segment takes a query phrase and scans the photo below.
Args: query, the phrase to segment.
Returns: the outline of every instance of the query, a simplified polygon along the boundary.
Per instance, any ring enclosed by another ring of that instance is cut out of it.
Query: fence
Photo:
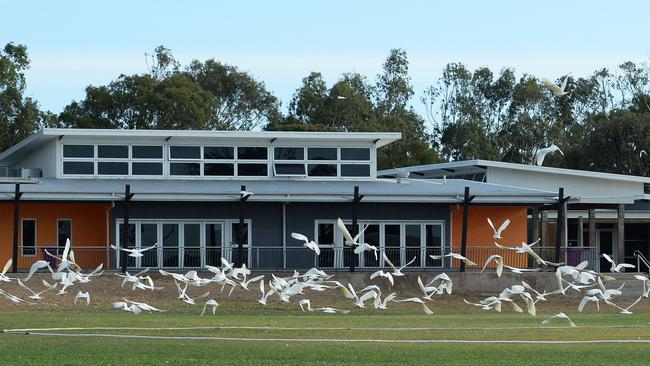
[[[319,257],[312,251],[301,246],[284,247],[280,246],[244,246],[243,258],[248,267],[255,270],[303,270],[315,267],[331,270],[346,270],[354,259],[357,270],[374,270],[389,267],[381,253],[367,251],[358,255],[354,254],[350,248],[336,247],[322,247]],[[207,247],[158,247],[143,253],[142,257],[136,258],[127,256],[128,268],[200,269],[208,265],[221,267],[221,257],[233,263],[239,254],[237,246],[219,247],[209,246]],[[429,255],[441,255],[461,252],[459,247],[407,247],[381,247],[391,263],[398,267],[406,266],[405,270],[427,269],[436,270],[457,270],[460,266],[460,261],[446,257],[439,259],[432,259]],[[506,265],[521,268],[536,268],[541,267],[531,256],[493,247],[467,246],[466,257],[476,263],[478,267],[466,267],[467,270],[480,270],[489,256],[497,254],[502,256]],[[120,269],[120,257],[116,250],[102,246],[73,246],[74,255],[77,263],[84,269],[94,268],[103,262],[105,269]],[[36,260],[47,260],[53,268],[59,264],[59,260],[46,254],[45,250],[54,255],[61,256],[63,248],[55,246],[41,246],[37,247],[19,247],[18,269],[27,270]],[[599,270],[600,265],[599,256],[594,247],[569,247],[560,249],[560,261],[573,266],[585,260],[589,261],[589,268]],[[555,262],[555,247],[534,247],[535,252],[546,261]],[[496,263],[492,262],[487,268],[494,268]]]

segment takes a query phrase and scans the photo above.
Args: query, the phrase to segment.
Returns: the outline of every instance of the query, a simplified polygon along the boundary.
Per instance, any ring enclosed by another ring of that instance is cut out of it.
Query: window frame
[[[358,230],[361,231],[365,225],[379,225],[379,242],[377,246],[380,251],[385,251],[386,247],[386,242],[385,233],[386,225],[399,225],[400,229],[400,242],[399,249],[400,263],[393,263],[398,267],[406,264],[411,259],[406,257],[407,250],[420,250],[418,257],[412,266],[414,268],[440,268],[444,267],[444,261],[441,262],[441,266],[426,266],[427,250],[428,249],[437,247],[427,247],[426,239],[426,227],[429,225],[440,227],[440,249],[442,253],[448,246],[445,241],[445,220],[358,220]],[[335,226],[333,246],[320,246],[318,235],[318,224],[331,224],[336,225],[334,220],[328,219],[315,219],[313,236],[315,241],[320,247],[329,248],[335,248],[334,268],[344,268],[343,263],[344,241],[342,233]],[[420,233],[420,246],[406,246],[406,225],[419,225]],[[359,268],[366,268],[364,257],[363,255],[358,255]],[[386,265],[382,256],[379,256],[379,268],[384,268]],[[351,225],[352,220],[343,220],[343,223],[347,226]],[[365,242],[365,233],[362,233],[359,240]],[[374,268],[378,266],[366,267],[369,268]]]

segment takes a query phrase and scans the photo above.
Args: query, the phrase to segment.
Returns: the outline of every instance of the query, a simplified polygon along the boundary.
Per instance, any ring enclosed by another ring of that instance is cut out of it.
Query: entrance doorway
[[[597,246],[597,252],[599,255],[600,261],[599,259],[600,268],[596,270],[600,272],[610,272],[611,263],[610,263],[601,255],[604,253],[609,255],[612,259],[616,260],[617,255],[616,234],[614,230],[609,228],[605,229],[597,229],[596,236]]]

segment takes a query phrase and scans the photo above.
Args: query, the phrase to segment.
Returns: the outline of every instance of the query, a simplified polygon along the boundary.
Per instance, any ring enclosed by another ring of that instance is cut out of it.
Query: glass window
[[[72,225],[71,220],[67,219],[59,219],[57,222],[57,229],[58,247],[64,247],[67,240],[71,239],[71,233],[72,235],[71,226]]]
[[[233,222],[231,226],[231,234],[233,245],[237,245],[239,243],[238,230],[239,226],[239,222]],[[243,244],[246,245],[248,244],[248,223],[244,222],[243,226],[242,239]]]
[[[318,226],[317,239],[316,239],[318,243],[321,248],[321,252],[318,258],[318,267],[334,267],[334,261],[335,257],[334,250],[334,223],[319,223]]]
[[[430,255],[441,255],[442,245],[442,225],[435,225],[427,224],[425,226],[426,262],[426,266],[434,266],[438,267],[442,266],[442,260],[438,259],[437,261],[428,256]]]
[[[204,146],[204,159],[234,159],[234,147],[210,146]]]
[[[384,228],[385,230],[384,234],[385,252],[390,261],[396,266],[401,266],[400,255],[400,246],[401,240],[400,236],[401,228],[399,224],[386,224]]]
[[[275,166],[275,174],[278,175],[305,175],[305,165],[303,164],[282,164],[276,163]]]
[[[232,251],[232,255],[233,261],[236,261],[239,256],[239,246],[238,231],[239,223],[235,222],[231,225]],[[244,247],[242,252],[243,262],[248,264],[248,227],[247,223],[244,223],[243,228],[242,239],[242,243]]]
[[[89,175],[94,175],[94,162],[63,162],[63,174]]]
[[[158,225],[154,223],[142,223],[140,226],[140,247],[148,247],[153,245],[158,242],[157,231]],[[156,249],[150,250],[143,253],[143,257],[141,259],[141,267],[156,267],[158,262],[157,257],[157,247]]]
[[[32,219],[23,219],[22,222],[22,255],[35,255],[36,237],[36,220]]]
[[[183,240],[184,252],[184,261],[183,265],[186,267],[201,267],[201,250],[200,245],[201,225],[197,223],[187,223],[183,225],[183,234],[184,242]]]
[[[370,177],[370,165],[362,164],[341,164],[341,177]]]
[[[304,148],[300,147],[275,147],[274,152],[274,158],[277,160],[304,160]]]
[[[334,224],[330,223],[319,223],[318,226],[318,237],[317,235],[319,245],[334,245]]]
[[[221,252],[222,242],[222,224],[216,223],[207,223],[205,227],[206,264],[209,265],[216,266],[220,265]]]
[[[63,157],[70,158],[70,157],[83,158],[94,158],[94,145],[63,145]]]
[[[380,241],[380,226],[376,224],[372,224],[367,226],[367,227],[363,234],[365,243],[375,246],[379,249]],[[369,250],[364,252],[364,266],[369,267],[379,267],[379,254],[377,255],[377,259],[375,259],[375,251]]]
[[[98,158],[129,158],[128,150],[128,146],[124,145],[98,145]]]
[[[248,159],[246,160],[255,159],[267,159],[267,147],[238,147],[238,159]]]
[[[98,162],[98,175],[128,175],[128,162]]]
[[[234,164],[230,163],[204,163],[204,176],[234,176]]]
[[[267,164],[246,164],[238,163],[238,176],[268,176],[268,168]]]
[[[308,148],[308,160],[337,160],[337,148]]]
[[[330,176],[337,177],[337,164],[308,164],[308,176]]]
[[[132,162],[132,175],[163,175],[163,167],[162,163],[144,162]]]
[[[200,163],[170,163],[170,175],[185,176],[196,176],[200,175]]]
[[[162,240],[163,262],[163,266],[168,267],[178,267],[179,265],[178,246],[179,248],[179,231],[178,224],[162,224],[162,233],[163,235]]]
[[[415,261],[408,266],[412,267],[416,267],[420,266],[420,261],[417,259],[421,257],[420,253],[421,241],[421,224],[405,224],[405,239],[406,255],[405,259],[407,262],[412,260],[415,256],[416,257]]]
[[[370,160],[370,148],[341,148],[341,160]]]
[[[162,146],[132,146],[132,157],[135,159],[161,159],[163,156],[162,150]]]
[[[128,239],[128,244],[129,248],[135,247],[136,243],[136,223],[131,223],[128,225],[126,233],[124,231],[124,227],[123,223],[119,223],[117,227],[117,231],[119,235],[118,239],[117,239],[120,246],[124,246],[127,242],[126,239]],[[124,252],[124,257],[122,257],[122,252],[114,252],[118,259],[117,258],[118,265],[121,258],[126,258],[127,262],[127,267],[135,267],[136,263],[135,262],[136,258],[129,256]],[[126,238],[123,236],[126,235]]]
[[[170,158],[175,159],[200,159],[201,157],[200,151],[200,147],[196,146],[170,146]]]

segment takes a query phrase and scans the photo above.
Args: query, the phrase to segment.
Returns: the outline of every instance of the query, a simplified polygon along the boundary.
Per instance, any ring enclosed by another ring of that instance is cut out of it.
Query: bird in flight
[[[558,318],[559,319],[566,319],[569,323],[571,327],[576,327],[576,325],[565,313],[561,312],[557,314],[556,314],[550,318],[546,319],[542,321],[542,324],[548,324],[552,321],[551,320]]]
[[[607,261],[611,263],[611,267],[610,268],[611,272],[613,272],[620,273],[622,268],[635,268],[635,266],[631,264],[625,263],[620,263],[617,265],[609,255],[605,253],[602,253],[602,255]]]
[[[110,247],[118,251],[121,250],[129,253],[128,256],[136,258],[141,257],[143,257],[143,253],[149,250],[153,249],[157,247],[157,243],[155,243],[155,244],[149,247],[130,249],[132,248],[125,248],[113,245]]]
[[[568,77],[565,77],[563,81],[561,86],[559,86],[553,82],[547,79],[543,79],[543,83],[546,87],[552,91],[555,96],[560,97],[564,96],[565,95],[569,93],[565,91],[567,85],[568,79]]]
[[[537,166],[542,166],[544,160],[546,155],[557,151],[561,152],[559,153],[564,156],[563,152],[561,151],[559,147],[554,144],[550,146],[545,148],[538,149],[535,153],[533,158],[534,162]]]
[[[313,241],[309,241],[307,237],[305,235],[298,233],[292,232],[291,235],[294,239],[299,240],[304,242],[303,246],[308,249],[312,250],[317,254],[315,255],[320,255],[320,249],[318,245]]]
[[[510,222],[509,218],[505,220],[498,229],[496,229],[491,219],[487,217],[487,221],[494,233],[493,235],[493,239],[502,239],[501,235],[504,230],[509,226]]]

